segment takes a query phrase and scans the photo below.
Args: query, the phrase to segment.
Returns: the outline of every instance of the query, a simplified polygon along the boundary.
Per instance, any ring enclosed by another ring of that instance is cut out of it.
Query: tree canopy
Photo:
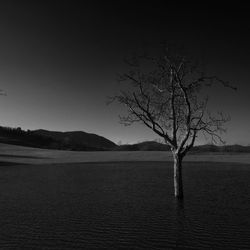
[[[128,110],[128,114],[119,118],[122,124],[129,125],[135,122],[140,122],[152,130],[158,135],[164,139],[166,143],[170,145],[173,151],[183,156],[192,148],[199,132],[210,136],[213,142],[223,142],[221,135],[225,131],[224,125],[230,118],[219,112],[215,114],[209,112],[207,105],[209,100],[207,96],[201,93],[204,87],[210,87],[216,84],[220,84],[227,88],[236,89],[227,82],[222,80],[216,76],[210,76],[201,71],[197,65],[183,56],[172,54],[166,48],[160,56],[150,56],[145,54],[141,56],[135,56],[125,61],[130,69],[125,73],[119,75],[119,81],[124,82],[128,82],[130,86],[125,90],[121,90],[119,94],[111,98],[111,102],[116,101],[126,106]]]

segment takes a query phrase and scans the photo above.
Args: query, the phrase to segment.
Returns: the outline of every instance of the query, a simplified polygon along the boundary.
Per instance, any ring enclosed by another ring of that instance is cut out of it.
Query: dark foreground
[[[184,163],[184,174],[185,199],[183,204],[177,204],[173,196],[172,164],[159,162],[123,162],[118,163],[98,163],[43,165],[20,165],[6,166],[2,162],[0,169],[0,249],[61,249],[198,249],[250,249],[250,165],[246,165],[234,163]]]

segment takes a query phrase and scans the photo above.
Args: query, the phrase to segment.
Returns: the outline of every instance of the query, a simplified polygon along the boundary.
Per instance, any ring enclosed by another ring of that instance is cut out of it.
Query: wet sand
[[[157,151],[132,151],[128,152],[110,151],[86,152],[67,151],[57,150],[52,150],[33,148],[3,144],[0,143],[0,161],[27,164],[42,164],[61,163],[102,162],[137,162],[143,161],[147,162],[156,161],[162,162],[163,161],[171,162],[173,161],[171,152]],[[195,154],[190,154],[185,157],[183,161],[191,162],[196,161],[209,162],[233,162],[250,164],[250,153],[198,153],[200,154],[194,153]]]

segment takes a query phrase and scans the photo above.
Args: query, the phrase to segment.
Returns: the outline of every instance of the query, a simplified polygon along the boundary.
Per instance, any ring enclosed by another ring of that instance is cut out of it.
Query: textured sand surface
[[[4,144],[0,144],[0,162],[12,162],[32,164],[66,163],[79,162],[97,162],[138,161],[172,161],[172,156],[170,152],[154,151],[149,151],[119,152],[117,151],[113,152],[109,151],[105,152],[77,152],[71,151],[51,150],[32,148]],[[242,153],[237,154],[215,153],[208,153],[204,154],[190,154],[185,157],[185,161],[202,161],[223,162],[227,162],[250,163],[250,154]]]

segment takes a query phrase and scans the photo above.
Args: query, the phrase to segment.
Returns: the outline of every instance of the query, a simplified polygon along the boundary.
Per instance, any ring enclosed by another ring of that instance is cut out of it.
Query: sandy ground
[[[93,162],[106,162],[129,161],[127,162],[136,161],[172,161],[172,156],[170,152],[154,151],[145,151],[123,152],[109,152],[111,151],[103,152],[80,152],[72,151],[52,150],[32,148],[3,144],[0,143],[0,162],[10,162],[28,164],[40,164],[63,163]],[[205,154],[191,154],[186,156],[184,160],[187,161],[197,161],[220,162],[225,162],[250,163],[250,154],[244,153],[233,154],[227,153],[207,153]]]

